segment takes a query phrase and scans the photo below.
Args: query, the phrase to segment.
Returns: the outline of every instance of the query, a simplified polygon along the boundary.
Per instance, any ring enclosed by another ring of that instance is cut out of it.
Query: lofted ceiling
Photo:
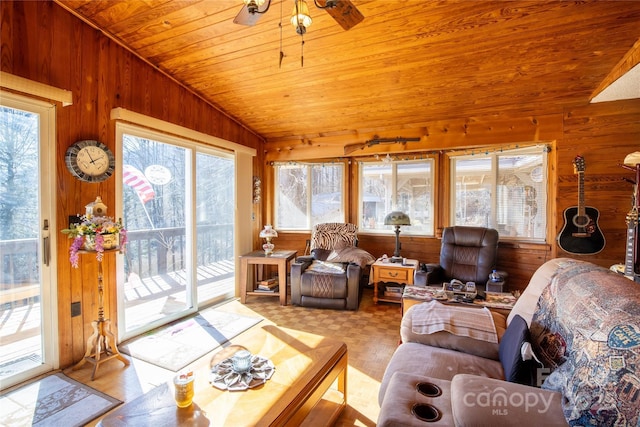
[[[366,18],[346,32],[326,11],[318,9],[308,0],[313,22],[303,40],[288,22],[294,0],[272,0],[271,8],[251,27],[232,22],[243,6],[243,0],[55,0],[59,4],[96,27],[153,65],[265,138],[266,142],[307,141],[317,138],[341,138],[343,143],[362,142],[371,135],[423,126],[428,122],[511,112],[535,115],[561,112],[563,107],[587,104],[605,78],[640,38],[640,1],[487,1],[351,0]],[[281,48],[284,56],[279,67]]]

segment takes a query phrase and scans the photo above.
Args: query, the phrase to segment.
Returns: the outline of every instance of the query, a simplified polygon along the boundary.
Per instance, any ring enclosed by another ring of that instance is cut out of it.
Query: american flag
[[[150,183],[141,171],[130,165],[123,165],[123,180],[124,184],[128,185],[134,189],[143,204],[151,200],[155,197],[155,193]]]

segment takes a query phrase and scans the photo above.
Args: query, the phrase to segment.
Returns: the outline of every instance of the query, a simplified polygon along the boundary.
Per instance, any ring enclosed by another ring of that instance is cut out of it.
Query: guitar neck
[[[629,278],[633,278],[635,274],[635,263],[639,255],[637,252],[638,249],[635,241],[637,237],[638,229],[638,210],[634,207],[628,214],[626,218],[627,226],[627,238],[625,264],[624,275]]]
[[[585,216],[584,187],[584,171],[579,171],[578,174],[578,205],[577,214],[580,216]]]

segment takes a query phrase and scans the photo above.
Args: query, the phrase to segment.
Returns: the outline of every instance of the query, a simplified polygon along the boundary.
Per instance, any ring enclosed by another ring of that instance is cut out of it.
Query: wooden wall
[[[396,134],[408,137],[428,129],[428,144],[421,150],[412,144],[410,153],[439,153],[438,163],[441,167],[440,185],[436,207],[437,229],[447,225],[448,179],[446,175],[447,153],[451,150],[491,149],[545,143],[552,147],[549,156],[549,195],[547,243],[500,242],[498,268],[509,272],[509,289],[524,289],[534,271],[545,261],[557,256],[566,256],[587,260],[606,267],[624,262],[626,231],[625,217],[631,206],[632,186],[622,178],[634,178],[633,174],[618,166],[630,152],[640,151],[640,99],[571,107],[559,112],[550,111],[548,115],[534,117],[511,112],[501,112],[495,116],[427,123],[420,129],[398,129]],[[555,239],[564,224],[563,210],[578,204],[577,181],[572,162],[579,153],[585,158],[585,203],[600,210],[599,225],[607,241],[605,249],[598,254],[577,256],[566,253],[557,246]],[[287,148],[276,142],[267,142],[266,149],[268,161],[297,161],[326,158],[330,156],[341,157],[341,148],[331,144],[316,146],[303,144]],[[402,255],[425,262],[438,262],[440,241],[436,238],[401,235]],[[378,257],[385,253],[391,254],[395,246],[395,236],[375,236],[360,233],[359,246]],[[304,251],[309,234],[280,232],[275,245]],[[352,191],[347,214],[350,221],[357,222],[357,195]],[[371,156],[377,152],[385,156],[394,146],[369,147],[362,155]],[[357,189],[356,156],[350,164],[351,188]],[[265,175],[272,174],[272,168],[266,163]],[[265,213],[267,219],[271,217],[268,209]],[[400,150],[391,153],[397,155],[404,152]],[[273,198],[268,189],[267,199]],[[464,123],[474,124],[465,128]]]
[[[112,214],[115,203],[115,179],[111,178],[99,184],[83,183],[72,177],[65,167],[64,157],[67,147],[75,141],[83,139],[98,139],[115,151],[115,124],[110,119],[110,111],[117,106],[254,148],[262,146],[263,139],[156,70],[96,30],[85,24],[51,1],[1,1],[0,8],[2,19],[1,70],[6,72],[73,92],[73,105],[67,107],[57,106],[56,128],[57,200],[56,210],[58,230],[66,228],[69,214],[84,213],[84,206],[100,194]],[[72,269],[68,260],[69,240],[59,233],[57,246],[58,260],[58,312],[61,368],[80,360],[84,354],[86,342],[91,333],[90,321],[97,317],[97,264],[93,256],[82,255],[80,269]],[[109,286],[105,295],[105,313],[112,321],[112,329],[116,332],[116,286]],[[106,254],[104,262],[105,284],[115,283],[115,253]],[[81,301],[82,316],[70,317],[71,302]]]

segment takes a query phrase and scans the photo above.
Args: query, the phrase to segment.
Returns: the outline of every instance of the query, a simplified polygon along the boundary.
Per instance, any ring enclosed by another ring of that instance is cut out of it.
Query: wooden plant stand
[[[94,380],[98,367],[103,363],[114,358],[120,360],[126,366],[130,364],[129,360],[124,357],[118,350],[116,344],[116,339],[110,328],[110,320],[104,318],[103,295],[103,276],[102,261],[98,260],[98,319],[91,322],[93,329],[92,335],[88,338],[86,352],[84,356],[72,369],[77,371],[86,361],[94,365],[90,380]]]

